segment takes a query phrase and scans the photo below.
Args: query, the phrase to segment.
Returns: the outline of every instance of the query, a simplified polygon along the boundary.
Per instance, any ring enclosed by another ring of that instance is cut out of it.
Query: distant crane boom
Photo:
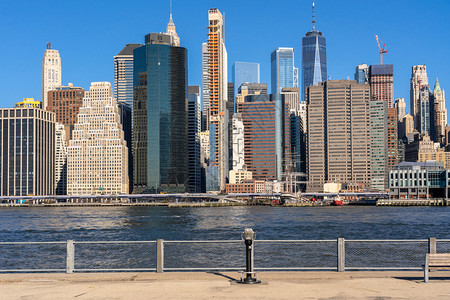
[[[386,49],[385,48],[386,45],[384,43],[382,48],[380,45],[379,39],[377,35],[375,35],[375,36],[379,50],[380,54],[380,64],[383,65],[383,54],[387,54],[388,50]]]

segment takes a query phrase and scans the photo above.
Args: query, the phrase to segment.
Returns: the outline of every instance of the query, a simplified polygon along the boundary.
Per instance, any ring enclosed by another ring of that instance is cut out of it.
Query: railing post
[[[428,253],[434,254],[437,253],[436,240],[436,238],[429,238],[428,243]]]
[[[74,245],[74,241],[72,240],[67,240],[67,247],[66,266],[66,273],[69,274],[73,273],[74,269],[74,256],[75,252]]]
[[[158,239],[157,242],[157,273],[163,273],[164,267],[164,240],[162,239]]]
[[[345,242],[344,238],[338,238],[337,241],[337,271],[340,272],[344,272],[345,270]]]

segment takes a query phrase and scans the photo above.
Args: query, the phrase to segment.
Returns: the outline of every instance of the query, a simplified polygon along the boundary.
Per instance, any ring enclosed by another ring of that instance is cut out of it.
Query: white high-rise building
[[[420,129],[420,113],[421,109],[420,104],[420,92],[423,87],[428,86],[428,80],[426,66],[424,65],[417,65],[412,67],[411,81],[410,94],[410,112],[414,119],[415,129]]]
[[[232,148],[233,154],[232,152],[233,158],[233,171],[241,171],[244,166],[244,126],[241,113],[235,113],[232,118],[232,141],[233,143]]]
[[[403,98],[398,98],[396,99],[395,100],[395,107],[397,110],[397,114],[398,120],[399,122],[403,120],[403,119],[406,115],[406,106],[405,99]]]
[[[80,109],[77,122],[72,133],[72,138],[69,143],[67,168],[68,178],[68,195],[85,195],[106,194],[110,195],[129,192],[128,164],[128,151],[120,119],[117,102],[112,96],[112,90],[110,82],[92,82],[90,89],[83,99],[83,105]]]
[[[435,86],[433,91],[434,111],[435,136],[435,140],[443,144],[445,137],[445,129],[447,125],[447,110],[445,104],[445,91],[441,89],[438,79],[436,79]]]
[[[44,53],[44,56],[42,62],[42,109],[47,110],[47,94],[49,90],[52,90],[61,85],[62,80],[61,79],[61,60],[60,56],[59,51],[51,48],[51,43],[47,43],[47,48]]]

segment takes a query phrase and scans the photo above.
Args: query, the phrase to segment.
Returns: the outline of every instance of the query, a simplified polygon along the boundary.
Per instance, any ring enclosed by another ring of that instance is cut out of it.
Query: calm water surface
[[[276,207],[244,207],[198,208],[138,207],[110,207],[6,208],[0,208],[0,241],[64,241],[70,239],[79,241],[118,240],[154,240],[160,238],[167,240],[200,240],[223,239],[240,239],[241,232],[247,227],[253,228],[257,234],[257,239],[334,239],[341,237],[348,239],[421,239],[432,237],[443,239],[450,239],[450,207],[347,207],[300,207],[296,208]]]

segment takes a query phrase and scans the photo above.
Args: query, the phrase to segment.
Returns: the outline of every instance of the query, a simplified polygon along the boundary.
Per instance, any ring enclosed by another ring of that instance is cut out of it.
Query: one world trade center
[[[315,6],[313,0],[313,10],[312,31],[307,32],[305,36],[302,39],[302,77],[303,81],[302,92],[302,99],[304,99],[306,88],[312,85],[316,85],[320,82],[327,80],[327,71],[326,48],[326,40],[321,31],[316,31],[315,26]]]

